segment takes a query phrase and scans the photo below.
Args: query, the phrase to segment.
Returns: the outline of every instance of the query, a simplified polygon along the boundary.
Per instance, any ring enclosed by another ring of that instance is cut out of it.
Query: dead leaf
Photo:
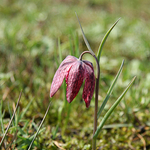
[[[57,142],[58,141],[53,141],[53,142],[58,148],[62,150],[67,150],[63,148],[59,145],[63,145],[62,144]]]

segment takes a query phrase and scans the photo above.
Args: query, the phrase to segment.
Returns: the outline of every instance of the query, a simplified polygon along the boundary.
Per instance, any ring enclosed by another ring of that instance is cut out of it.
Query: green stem
[[[94,117],[94,121],[93,136],[94,136],[97,129],[97,118],[98,104],[98,96],[99,86],[100,72],[100,67],[97,57],[94,55],[96,54],[94,54],[89,51],[85,51],[80,55],[79,60],[82,60],[82,56],[86,53],[88,53],[92,55],[96,61],[97,69],[96,83],[95,96],[95,104]],[[92,145],[92,149],[95,150],[96,150],[96,140],[97,139],[93,138]]]

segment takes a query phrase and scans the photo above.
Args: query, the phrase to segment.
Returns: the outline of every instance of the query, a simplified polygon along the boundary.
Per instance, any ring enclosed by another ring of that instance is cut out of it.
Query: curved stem
[[[94,58],[96,60],[97,70],[97,77],[95,78],[99,78],[100,76],[100,68],[98,60],[95,54],[94,54],[89,51],[85,51],[82,53],[81,54],[79,58],[79,60],[82,60],[83,55],[87,53],[91,54]]]
[[[95,93],[95,105],[94,118],[94,122],[93,135],[93,137],[97,129],[97,118],[98,104],[98,96],[99,86],[100,72],[100,67],[99,62],[96,56],[94,55],[96,54],[94,54],[89,51],[85,51],[80,55],[79,60],[82,60],[83,55],[87,53],[91,54],[94,58],[96,60],[97,70],[96,82]],[[92,149],[95,150],[96,148],[96,140],[97,139],[93,138],[92,145]]]

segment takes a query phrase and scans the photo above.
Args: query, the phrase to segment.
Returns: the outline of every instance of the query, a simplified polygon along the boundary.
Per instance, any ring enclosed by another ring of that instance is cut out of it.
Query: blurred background
[[[82,87],[76,99],[69,105],[65,104],[66,112],[64,108],[65,95],[63,86],[52,99],[49,98],[49,93],[52,80],[55,72],[61,62],[60,53],[63,59],[68,55],[73,55],[77,57],[87,49],[83,40],[81,32],[75,13],[77,12],[85,34],[93,50],[96,54],[100,43],[105,34],[113,24],[116,21],[121,17],[118,23],[113,30],[107,40],[103,49],[101,60],[101,76],[99,100],[99,107],[103,100],[120,66],[123,59],[126,61],[121,75],[107,105],[102,115],[102,117],[118,97],[130,81],[136,74],[137,79],[120,104],[107,122],[102,132],[99,136],[97,143],[100,149],[107,149],[111,148],[118,149],[150,149],[150,114],[149,109],[150,103],[150,41],[149,43],[150,35],[150,1],[146,0],[142,1],[138,0],[128,0],[124,1],[120,0],[109,1],[105,0],[84,0],[80,1],[66,0],[25,0],[6,0],[0,2],[0,95],[2,110],[5,114],[3,116],[3,123],[5,128],[10,118],[10,110],[14,110],[12,106],[16,103],[21,89],[23,90],[19,111],[22,112],[32,100],[31,104],[20,123],[24,126],[28,121],[28,124],[18,136],[26,138],[25,140],[35,133],[37,127],[42,119],[47,107],[49,101],[52,100],[52,104],[47,117],[43,126],[44,131],[40,133],[34,146],[38,149],[57,149],[58,146],[68,149],[90,149],[93,126],[94,98],[89,109],[86,109],[82,96]],[[22,139],[18,137],[14,146],[23,145],[27,147],[28,143]],[[95,66],[93,58],[85,54],[84,59],[92,61]],[[16,131],[10,129],[9,133],[13,136]],[[0,131],[2,138],[2,127]]]

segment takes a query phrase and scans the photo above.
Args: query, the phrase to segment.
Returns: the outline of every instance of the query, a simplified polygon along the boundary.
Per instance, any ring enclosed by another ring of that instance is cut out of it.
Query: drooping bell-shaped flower
[[[85,78],[85,83],[82,96],[86,104],[86,107],[89,107],[94,91],[95,87],[95,80],[94,71],[92,63],[88,61],[84,61],[80,60],[73,56],[68,55],[64,60],[63,60],[55,74],[51,85],[50,93],[50,97],[52,97],[57,91],[60,87],[63,82],[64,78],[65,78],[67,86],[66,94],[67,100],[70,103],[76,96],[77,95],[84,80]]]

